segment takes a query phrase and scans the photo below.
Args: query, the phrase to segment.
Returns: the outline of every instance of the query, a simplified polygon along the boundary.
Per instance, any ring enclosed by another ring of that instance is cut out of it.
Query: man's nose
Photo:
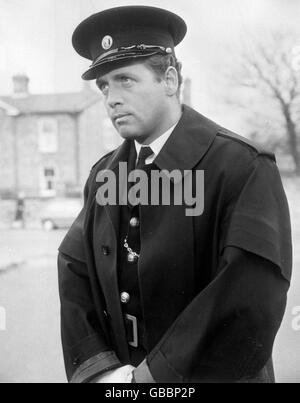
[[[114,108],[118,105],[123,104],[123,100],[120,91],[112,86],[111,86],[108,91],[108,93],[106,101],[108,105],[110,108]]]

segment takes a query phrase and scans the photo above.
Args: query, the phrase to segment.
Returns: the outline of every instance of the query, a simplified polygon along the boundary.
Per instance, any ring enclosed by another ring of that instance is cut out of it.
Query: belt
[[[130,346],[135,348],[142,347],[143,347],[144,332],[141,321],[137,319],[138,318],[134,316],[129,314],[124,314],[124,321],[126,332],[127,337],[127,341]]]

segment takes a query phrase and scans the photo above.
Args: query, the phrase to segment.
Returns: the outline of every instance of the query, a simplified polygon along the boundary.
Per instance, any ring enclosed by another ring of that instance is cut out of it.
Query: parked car
[[[82,199],[54,199],[49,201],[48,201],[42,209],[41,218],[42,227],[47,231],[50,231],[55,229],[68,228],[71,226],[75,219],[78,215],[82,207]]]

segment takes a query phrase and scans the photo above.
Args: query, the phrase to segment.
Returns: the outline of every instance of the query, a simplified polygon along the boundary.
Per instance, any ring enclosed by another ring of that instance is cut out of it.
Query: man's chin
[[[137,134],[137,133],[124,128],[120,128],[118,131],[121,137],[125,140],[137,140],[139,138],[139,134]]]

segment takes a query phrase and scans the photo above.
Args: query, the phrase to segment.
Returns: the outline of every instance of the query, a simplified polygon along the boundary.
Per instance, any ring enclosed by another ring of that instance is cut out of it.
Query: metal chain
[[[139,254],[134,251],[129,247],[128,240],[128,236],[126,236],[124,242],[124,247],[129,253],[130,254],[134,256],[135,257],[139,258],[140,256]]]

